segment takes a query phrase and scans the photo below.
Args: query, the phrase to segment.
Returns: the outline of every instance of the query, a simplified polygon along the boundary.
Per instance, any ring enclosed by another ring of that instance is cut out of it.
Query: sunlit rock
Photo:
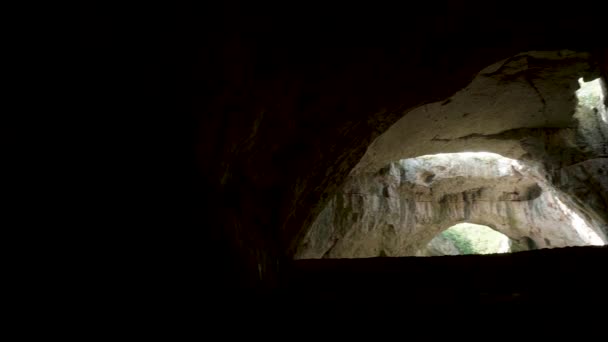
[[[592,245],[601,245],[605,243],[605,238],[595,222],[585,218],[583,214],[565,204],[562,194],[541,178],[535,169],[515,160],[491,153],[462,153],[458,154],[439,154],[404,160],[394,163],[376,173],[353,176],[346,183],[341,192],[334,197],[312,226],[299,251],[298,258],[342,258],[415,255],[442,231],[458,223],[467,222],[486,225],[507,236],[517,243],[522,244],[529,239],[539,248]]]
[[[466,222],[486,225],[506,235],[519,246],[542,248],[605,244],[608,230],[608,130],[602,94],[587,53],[568,51],[522,53],[485,68],[469,85],[444,101],[426,104],[403,113],[403,117],[375,140],[339,190],[327,202],[297,247],[295,258],[340,258],[414,255],[442,231],[457,223]],[[500,154],[475,154],[471,152],[488,152]]]

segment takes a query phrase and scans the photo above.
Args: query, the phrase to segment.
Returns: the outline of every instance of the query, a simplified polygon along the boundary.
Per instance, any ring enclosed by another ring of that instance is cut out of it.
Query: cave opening
[[[472,222],[458,223],[439,233],[414,255],[419,256],[506,253],[554,247],[603,245],[606,241],[597,223],[584,218],[583,211],[572,203],[568,206],[568,196],[552,186],[542,173],[538,172],[533,163],[513,159],[489,152],[464,152],[429,155],[399,161],[401,182],[399,192],[415,200],[415,225],[420,232],[434,232],[446,222],[471,221],[484,223],[479,225]],[[422,239],[429,235],[419,233]],[[408,257],[412,252],[403,252]]]
[[[373,182],[390,178],[391,163],[438,153],[492,152],[531,166],[572,213],[564,215],[564,222],[588,222],[601,240],[608,234],[608,179],[605,107],[594,107],[582,117],[600,118],[582,127],[576,118],[577,92],[601,76],[605,102],[608,71],[605,22],[600,11],[574,11],[569,6],[491,3],[427,2],[421,11],[405,1],[399,6],[278,6],[239,1],[172,8],[156,6],[120,13],[118,20],[107,19],[108,8],[91,7],[82,15],[93,28],[82,37],[105,62],[90,64],[96,70],[124,69],[125,83],[101,73],[103,91],[135,103],[111,108],[138,114],[134,132],[151,132],[159,143],[138,138],[137,161],[144,153],[154,164],[139,171],[126,190],[142,182],[145,201],[139,205],[132,196],[118,196],[130,203],[124,208],[143,207],[152,214],[143,217],[139,210],[131,210],[138,222],[126,222],[137,243],[124,244],[137,263],[124,262],[127,278],[149,272],[153,281],[134,287],[122,276],[113,288],[130,297],[141,297],[144,309],[169,302],[194,308],[210,307],[208,297],[239,316],[268,318],[259,311],[270,306],[262,299],[242,312],[225,300],[242,297],[233,288],[252,288],[261,294],[297,285],[292,297],[279,296],[290,310],[274,310],[287,318],[303,311],[302,306],[333,314],[339,306],[304,300],[305,294],[332,286],[336,295],[356,286],[344,302],[361,303],[365,296],[396,308],[427,318],[408,306],[417,301],[424,305],[445,295],[525,290],[560,304],[573,288],[582,294],[601,295],[606,283],[601,277],[608,248],[549,248],[497,256],[375,258],[382,255],[395,256],[391,244],[412,239],[418,244],[407,248],[414,253],[438,233],[410,234],[411,216],[405,215],[416,203],[410,198],[395,198],[394,188]],[[488,194],[483,189],[445,196],[433,216],[448,215],[457,204],[474,214],[474,203],[492,208],[489,202],[471,200]],[[558,243],[534,230],[520,239],[530,248],[559,247]],[[505,195],[492,209],[519,224],[517,212],[502,202],[519,194]],[[531,215],[564,210],[557,201],[553,208],[534,205],[532,201],[519,201]],[[493,227],[493,221],[461,218],[438,225],[441,230],[463,221]],[[436,173],[420,174],[420,183],[432,185],[442,181]],[[373,185],[377,193],[358,192],[357,183]],[[157,287],[169,300],[155,301]],[[105,106],[107,98],[82,108]],[[530,187],[530,198],[538,195],[540,187]],[[160,173],[156,164],[167,154]],[[436,313],[453,312],[457,305]],[[149,123],[161,126],[157,129],[147,129]],[[375,314],[389,311],[368,310]]]
[[[576,91],[576,95],[578,102],[578,109],[575,114],[575,117],[580,121],[595,121],[597,117],[602,120],[603,124],[608,124],[608,117],[607,108],[603,104],[605,100],[605,97],[602,90],[601,79],[599,78],[594,79],[586,83],[583,78],[579,78],[578,80],[580,88]]]
[[[459,223],[445,230],[432,239],[426,247],[422,250],[419,256],[467,255],[472,254],[486,254],[507,253],[530,249],[526,238],[523,242],[516,241],[501,233],[487,226],[470,223]]]
[[[313,224],[297,259],[320,258],[348,258],[400,256],[430,256],[472,254],[507,253],[536,249],[575,246],[604,245],[606,241],[599,223],[593,219],[566,194],[555,187],[547,178],[546,174],[533,161],[512,159],[492,152],[462,152],[458,153],[441,153],[405,159],[394,162],[374,173],[363,173],[350,177]]]
[[[588,54],[571,51],[532,51],[520,54],[482,69],[469,85],[446,100],[423,105],[409,111],[373,141],[357,165],[352,169],[339,189],[324,205],[296,249],[294,259],[368,258],[372,257],[429,256],[428,245],[449,227],[462,223],[485,225],[508,238],[510,252],[559,247],[605,245],[608,240],[608,217],[605,211],[607,141],[606,109],[601,80],[587,61]]]

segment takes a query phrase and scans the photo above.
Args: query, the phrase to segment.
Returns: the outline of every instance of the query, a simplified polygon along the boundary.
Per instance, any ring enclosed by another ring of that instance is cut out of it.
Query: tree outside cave
[[[468,223],[461,223],[453,226],[442,232],[439,239],[435,238],[429,245],[432,246],[437,239],[453,245],[458,252],[448,254],[481,254],[508,253],[512,251],[510,239],[505,235],[496,231],[491,228],[486,226]]]

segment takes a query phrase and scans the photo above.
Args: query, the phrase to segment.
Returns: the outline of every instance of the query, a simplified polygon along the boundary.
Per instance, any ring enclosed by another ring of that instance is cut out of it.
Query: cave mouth
[[[454,225],[445,230],[432,239],[426,247],[418,253],[418,256],[470,255],[475,254],[488,254],[507,253],[531,249],[526,242],[522,243],[511,239],[507,236],[487,226],[465,222]]]
[[[315,216],[298,239],[292,255],[296,259],[335,259],[414,256],[447,227],[464,222],[487,225],[529,249],[557,248],[575,246],[604,245],[608,242],[608,216],[606,209],[608,134],[605,80],[597,78],[598,73],[588,52],[565,51],[527,51],[490,65],[479,72],[469,85],[443,100],[407,109],[401,117],[371,143],[359,161],[326,199],[315,208]]]
[[[578,102],[579,107],[574,117],[580,121],[593,120],[595,115],[598,115],[604,124],[608,123],[608,110],[603,104],[605,99],[602,90],[600,77],[585,83],[583,78],[579,78],[578,81],[580,88],[575,92]]]
[[[295,259],[319,259],[454,255],[508,253],[537,249],[576,246],[604,245],[605,241],[598,233],[599,229],[576,206],[567,196],[552,186],[534,161],[513,159],[493,152],[468,152],[431,154],[395,161],[375,172],[351,176],[314,222]]]

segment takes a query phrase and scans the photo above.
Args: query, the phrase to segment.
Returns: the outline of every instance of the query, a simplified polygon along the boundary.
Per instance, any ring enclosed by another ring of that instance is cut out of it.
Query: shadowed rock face
[[[165,101],[159,123],[176,118],[184,121],[176,149],[170,151],[189,158],[188,170],[171,178],[171,188],[178,192],[163,197],[178,214],[155,232],[165,240],[168,232],[176,234],[171,244],[185,260],[211,260],[204,273],[221,285],[251,286],[272,284],[284,258],[290,258],[309,227],[359,161],[372,141],[408,112],[422,105],[446,100],[467,85],[480,70],[522,51],[562,48],[592,50],[604,40],[605,25],[598,11],[585,13],[568,10],[562,17],[547,14],[545,6],[534,9],[529,1],[509,7],[501,3],[471,3],[464,6],[452,1],[430,3],[420,11],[407,2],[407,9],[376,5],[323,6],[323,10],[309,5],[286,11],[248,1],[244,9],[235,4],[199,10],[184,7],[161,15],[138,16],[156,24],[155,30],[148,30],[146,25],[137,26],[141,34],[130,38],[139,45],[150,45],[145,57],[162,55],[146,67],[146,90],[155,96],[149,103],[155,105],[169,93],[178,93],[175,101]],[[106,41],[89,39],[100,53],[107,48]],[[100,17],[100,33],[111,23]],[[175,127],[164,125],[161,138]],[[193,267],[188,264],[183,273],[188,274]],[[176,224],[175,217],[188,219]],[[176,18],[167,22],[165,14]]]
[[[570,211],[563,203],[564,196],[539,176],[537,171],[516,161],[493,154],[466,153],[462,154],[442,154],[404,160],[394,163],[376,173],[351,176],[342,189],[324,210],[311,228],[296,258],[344,258],[390,256],[412,256],[428,244],[437,234],[455,224],[465,221],[489,226],[516,241],[532,240],[537,247],[558,247],[597,244],[602,244],[606,241],[600,230],[591,228],[596,222],[575,223],[583,226],[574,226],[573,215],[580,217],[580,213]]]

